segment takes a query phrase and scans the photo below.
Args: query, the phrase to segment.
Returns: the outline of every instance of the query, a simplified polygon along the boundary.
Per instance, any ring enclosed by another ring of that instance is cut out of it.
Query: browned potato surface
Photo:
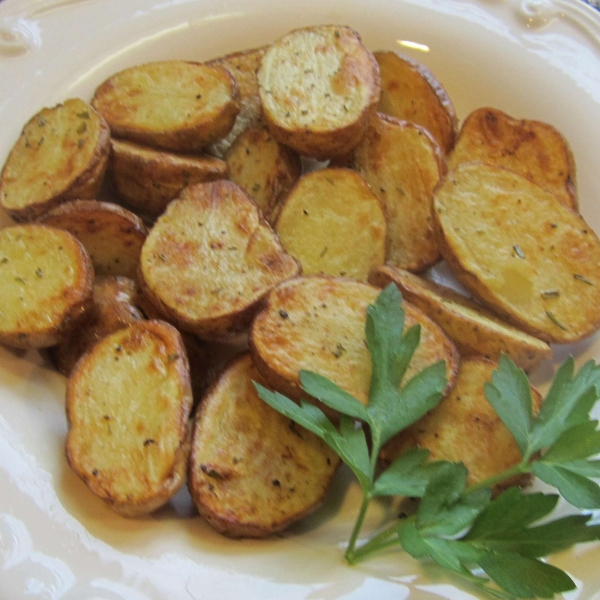
[[[299,374],[300,370],[314,371],[328,378],[362,402],[367,404],[371,373],[371,362],[365,339],[366,308],[375,302],[380,290],[370,285],[356,281],[314,276],[295,279],[280,285],[269,294],[265,308],[255,318],[251,331],[250,346],[255,365],[267,382],[275,389],[295,399],[302,397]],[[458,353],[441,329],[420,311],[405,302],[405,329],[421,324],[421,341],[408,368],[404,383],[424,368],[441,360],[446,360],[446,376],[451,387],[458,365]]]
[[[373,53],[380,67],[381,81],[381,96],[378,111],[422,126],[429,132],[446,154],[452,149],[456,136],[458,121],[453,105],[445,89],[430,70],[416,61],[392,51],[381,51]]]
[[[192,184],[216,180],[227,176],[228,170],[226,163],[213,156],[185,154],[163,151],[135,143],[113,139],[111,140],[112,152],[109,168],[117,190],[128,206],[137,213],[153,219],[163,212],[169,202],[180,194],[185,187]]]
[[[372,54],[363,45],[358,34],[348,27],[325,25],[294,30],[273,43],[265,52],[258,73],[259,93],[267,125],[277,140],[302,154],[318,158],[326,158],[343,155],[356,146],[364,134],[370,118],[376,109],[380,93],[379,68]]]
[[[478,355],[497,361],[502,353],[511,358],[518,366],[526,371],[531,371],[544,360],[551,358],[552,350],[548,344],[503,322],[494,314],[472,300],[446,287],[421,278],[404,270],[388,266],[382,266],[373,270],[369,278],[370,282],[382,288],[391,282],[395,283],[405,299],[421,310],[440,326],[456,346],[461,356]]]
[[[82,245],[68,232],[41,225],[29,224],[0,229],[0,342],[18,348],[35,348],[52,346],[65,337],[91,306],[94,273],[90,259]]]
[[[437,191],[434,204],[436,223],[439,228],[442,252],[457,277],[465,287],[508,322],[545,341],[559,343],[572,342],[588,336],[600,326],[600,240],[580,216],[562,205],[555,196],[522,176],[499,167],[471,163],[459,166],[450,173]]]
[[[427,132],[417,125],[378,113],[371,121],[365,137],[353,152],[353,165],[366,180],[381,200],[387,217],[387,245],[386,262],[410,271],[421,271],[438,262],[440,255],[431,216],[434,189],[445,171],[440,149]]]
[[[96,195],[100,187],[109,155],[109,128],[103,118],[87,103],[79,99],[69,99],[62,104],[42,110],[27,123],[10,153],[0,176],[0,204],[16,221],[31,221],[64,201],[76,198],[90,198]]]
[[[185,481],[190,441],[188,420],[192,404],[188,363],[181,337],[175,328],[161,321],[140,321],[105,337],[78,362],[67,383],[66,408],[69,429],[66,442],[66,455],[70,466],[95,495],[105,501],[117,512],[125,516],[135,516],[152,512],[168,501]]]
[[[264,537],[282,530],[311,512],[323,501],[339,462],[338,457],[321,439],[291,421],[270,407],[260,399],[252,383],[260,379],[248,355],[244,355],[228,367],[203,399],[195,421],[189,469],[189,490],[200,514],[218,531],[232,537]]]
[[[216,182],[194,185],[185,189],[180,198],[171,202],[151,231],[143,247],[141,257],[141,284],[146,294],[162,313],[185,330],[207,338],[225,338],[246,328],[264,295],[277,284],[298,274],[299,266],[296,260],[286,253],[275,233],[265,221],[255,203],[236,184],[221,180]]]
[[[477,161],[497,165],[518,173],[551,192],[567,207],[577,210],[578,206],[575,182],[576,178],[575,162],[568,143],[562,135],[552,126],[543,122],[524,119],[516,119],[495,108],[481,108],[472,112],[463,123],[455,148],[447,160],[449,170],[462,163]]]
[[[173,60],[142,64],[122,71],[112,76],[96,90],[92,104],[104,117],[109,125],[113,136],[166,149],[185,152],[198,151],[227,134],[232,127],[239,108],[237,101],[237,87],[235,81],[225,69],[217,66],[179,60]]]
[[[383,264],[385,257],[386,233],[386,220],[380,201],[363,178],[356,172],[345,169],[322,169],[307,174],[301,178],[285,200],[275,226],[277,232],[286,250],[300,261],[304,274],[325,274],[366,280],[372,267]]]
[[[519,463],[522,457],[518,445],[485,396],[484,383],[491,382],[492,374],[498,364],[482,358],[474,357],[461,360],[456,382],[451,392],[427,415],[392,439],[382,450],[380,456],[383,462],[389,464],[404,451],[414,446],[430,449],[430,460],[462,461],[469,471],[468,485],[478,483]],[[540,394],[531,386],[534,414],[538,411],[542,402]],[[502,486],[527,483],[530,479],[525,475]]]

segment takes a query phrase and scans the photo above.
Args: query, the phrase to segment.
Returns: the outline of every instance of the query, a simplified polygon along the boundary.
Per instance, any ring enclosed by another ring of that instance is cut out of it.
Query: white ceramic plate
[[[576,0],[501,1],[497,0],[304,0],[298,3],[272,0],[4,0],[0,5],[0,164],[4,161],[26,120],[41,108],[75,95],[88,99],[101,81],[120,69],[144,61],[171,58],[200,60],[263,44],[298,26],[322,23],[344,23],[357,29],[370,49],[400,49],[428,65],[444,83],[461,119],[471,110],[482,105],[496,106],[512,115],[544,120],[558,127],[570,139],[577,163],[581,211],[596,231],[600,231],[600,14]],[[477,593],[433,568],[425,568],[397,551],[350,569],[341,558],[359,502],[358,490],[343,471],[325,508],[280,538],[264,541],[230,541],[215,534],[195,515],[186,492],[180,493],[170,505],[151,517],[130,521],[117,516],[96,499],[68,469],[62,452],[66,429],[63,404],[64,381],[38,353],[0,349],[0,596],[1,600],[33,599],[106,600],[268,598],[473,598]],[[600,598],[600,545],[588,545],[552,558],[553,563],[568,571],[580,586],[569,598]],[[580,360],[600,356],[599,336],[573,347],[555,352],[557,363],[570,351]],[[383,503],[372,508],[365,530],[377,528],[391,511]],[[550,364],[535,377],[541,384],[551,376]]]

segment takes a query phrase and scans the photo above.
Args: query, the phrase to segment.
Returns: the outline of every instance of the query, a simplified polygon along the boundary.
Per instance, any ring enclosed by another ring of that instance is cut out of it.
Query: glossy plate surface
[[[564,133],[571,144],[577,163],[581,212],[596,231],[600,232],[600,14],[577,0],[304,0],[298,3],[279,0],[4,0],[0,5],[0,165],[4,161],[25,122],[43,106],[51,106],[74,95],[89,100],[96,86],[116,71],[140,62],[171,58],[201,60],[264,44],[293,28],[309,24],[342,23],[357,28],[369,49],[400,49],[429,66],[445,86],[462,120],[473,108],[489,105],[515,116],[548,121]],[[359,491],[345,472],[340,473],[328,503],[317,514],[279,538],[266,541],[230,541],[215,534],[196,516],[186,491],[154,516],[136,520],[122,519],[95,498],[68,468],[62,452],[66,430],[64,411],[64,380],[39,353],[0,349],[0,599],[109,600],[267,598],[395,598],[474,598],[478,593],[433,568],[424,567],[397,551],[350,569],[341,557],[359,504]],[[566,598],[600,598],[600,545],[591,544],[554,557],[550,561],[568,571],[580,587]],[[596,336],[575,346],[555,350],[555,365],[546,365],[533,378],[542,387],[565,355],[572,351],[580,363],[589,357],[600,358],[600,337]],[[372,508],[364,531],[378,527],[394,508],[382,503]],[[2,214],[0,225],[10,221]]]

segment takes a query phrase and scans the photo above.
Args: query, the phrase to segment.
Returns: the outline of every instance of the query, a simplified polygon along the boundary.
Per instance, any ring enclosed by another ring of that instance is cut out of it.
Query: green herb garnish
[[[437,405],[446,386],[444,362],[426,368],[404,383],[404,375],[421,338],[419,325],[405,332],[400,292],[391,284],[367,310],[366,337],[372,363],[372,378],[367,406],[324,377],[312,372],[300,371],[302,390],[342,415],[337,428],[317,406],[303,401],[296,403],[255,383],[258,393],[269,405],[323,439],[355,473],[363,492],[363,501],[344,556],[351,565],[389,547],[401,547],[411,556],[436,562],[496,598],[548,598],[577,586],[565,572],[538,559],[580,543],[600,539],[600,525],[589,525],[590,515],[579,514],[548,520],[560,497],[556,494],[526,493],[514,486],[492,500],[492,487],[514,476],[531,473],[554,487],[574,506],[585,509],[600,509],[600,486],[591,479],[600,477],[600,460],[589,459],[600,452],[598,422],[590,419],[589,413],[600,394],[600,368],[591,360],[575,374],[572,357],[561,366],[537,416],[533,416],[531,390],[526,374],[504,355],[490,382],[485,385],[485,395],[517,442],[522,454],[522,462],[480,483],[466,486],[468,472],[464,464],[445,461],[429,462],[427,449],[410,448],[378,476],[375,468],[381,446]],[[370,501],[377,496],[397,495],[421,498],[416,512],[389,525],[360,546],[357,541]],[[371,445],[364,432],[369,427]]]

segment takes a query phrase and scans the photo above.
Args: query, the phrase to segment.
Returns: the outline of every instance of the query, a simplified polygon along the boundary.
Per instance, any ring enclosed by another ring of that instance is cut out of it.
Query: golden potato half
[[[444,172],[444,165],[440,148],[425,130],[414,124],[378,113],[371,121],[365,137],[353,152],[352,165],[363,176],[382,202],[387,218],[387,242],[386,263],[416,272],[424,270],[439,260],[440,254],[432,220],[433,192]]]
[[[436,222],[439,228],[442,253],[462,284],[509,323],[547,342],[563,343],[576,341],[593,333],[600,325],[600,240],[580,216],[560,203],[555,196],[522,176],[499,167],[475,163],[460,165],[448,175],[436,193],[434,206]]]
[[[118,192],[128,206],[138,214],[154,219],[162,213],[170,201],[179,195],[187,185],[215,180],[227,177],[228,169],[226,163],[217,158],[207,155],[197,155],[168,152],[126,141],[111,139],[112,152],[109,170]]]
[[[407,57],[391,51],[377,51],[374,55],[380,67],[381,81],[381,95],[378,110],[388,115],[420,125],[429,132],[446,154],[452,149],[456,136],[458,121],[453,105],[443,86],[431,71],[423,65]]]
[[[304,274],[324,274],[366,280],[371,268],[384,263],[386,240],[386,219],[380,202],[362,176],[348,169],[323,169],[311,172],[302,177],[285,200],[275,226],[277,232],[286,250],[300,261]]]
[[[502,353],[511,358],[518,366],[526,371],[531,371],[544,360],[551,358],[552,350],[547,343],[523,332],[503,322],[494,314],[472,300],[449,288],[419,277],[404,270],[388,266],[381,266],[373,270],[369,278],[369,282],[384,289],[390,282],[395,283],[405,299],[418,308],[441,327],[456,346],[461,356],[477,355],[497,361]]]
[[[227,337],[246,328],[264,295],[277,284],[298,274],[299,266],[296,260],[286,253],[277,236],[264,219],[255,203],[236,184],[221,180],[216,182],[194,185],[185,189],[180,198],[172,201],[151,231],[142,249],[141,260],[141,284],[145,292],[161,313],[184,329],[202,337],[215,338]]]
[[[16,221],[31,221],[64,201],[77,198],[93,198],[99,191],[108,160],[110,133],[107,123],[89,104],[79,99],[69,99],[62,104],[41,110],[26,124],[18,140],[11,150],[0,177],[0,204]]]
[[[432,411],[388,442],[381,452],[380,457],[385,464],[389,464],[403,452],[414,446],[430,450],[430,460],[462,461],[469,471],[468,485],[478,483],[519,463],[522,456],[516,441],[486,398],[484,390],[484,382],[491,382],[493,371],[497,369],[497,363],[478,357],[462,359],[453,390]],[[537,414],[543,399],[535,388],[531,387],[533,410]],[[527,476],[511,480],[510,485],[525,484],[530,480]]]
[[[226,369],[203,399],[195,422],[190,459],[188,484],[193,500],[202,516],[219,532],[232,537],[264,537],[282,530],[311,512],[323,501],[339,463],[338,457],[321,439],[291,421],[273,409],[260,399],[252,383],[260,379],[248,355],[244,355]]]
[[[357,33],[348,27],[325,25],[294,30],[273,43],[264,54],[258,74],[259,93],[266,122],[276,139],[304,155],[324,158],[345,155],[363,138],[369,119],[376,109],[380,93],[379,68],[371,52],[366,49]]]
[[[310,370],[328,378],[362,402],[367,404],[371,373],[371,361],[365,338],[366,311],[369,304],[374,303],[380,291],[373,286],[356,281],[314,276],[294,279],[275,288],[268,296],[266,307],[256,316],[251,330],[250,347],[255,365],[266,381],[275,389],[295,399],[302,398],[299,370]],[[458,353],[441,329],[420,311],[405,302],[405,330],[417,324],[421,325],[421,341],[408,368],[404,383],[424,368],[445,359],[448,386],[452,385],[458,365]]]
[[[96,91],[91,104],[104,116],[109,125],[113,136],[170,150],[181,151],[198,151],[227,134],[232,127],[239,108],[237,101],[237,86],[230,74],[221,67],[186,61],[173,60],[142,64],[117,73],[107,80]]]
[[[95,495],[107,502],[115,511],[125,516],[135,516],[152,512],[168,501],[184,482],[189,452],[190,436],[188,420],[192,404],[188,363],[181,337],[175,328],[161,321],[142,321],[115,332],[99,342],[78,362],[67,383],[66,408],[69,429],[66,442],[66,455],[70,466]]]
[[[90,259],[81,243],[68,232],[42,225],[30,224],[9,227],[0,230],[0,342],[19,348],[35,348],[52,346],[64,338],[91,306],[94,272]]]
[[[472,112],[463,123],[455,148],[448,158],[448,170],[452,169],[461,163],[477,161],[497,165],[518,173],[551,192],[566,206],[575,210],[579,209],[576,191],[576,168],[573,155],[566,139],[552,126],[543,122],[524,119],[516,119],[495,108],[481,108]]]
[[[68,231],[82,243],[90,256],[97,276],[120,275],[135,279],[138,269],[140,252],[148,232],[141,219],[131,212],[116,204],[91,200],[75,200],[61,205],[40,218],[41,223]]]

